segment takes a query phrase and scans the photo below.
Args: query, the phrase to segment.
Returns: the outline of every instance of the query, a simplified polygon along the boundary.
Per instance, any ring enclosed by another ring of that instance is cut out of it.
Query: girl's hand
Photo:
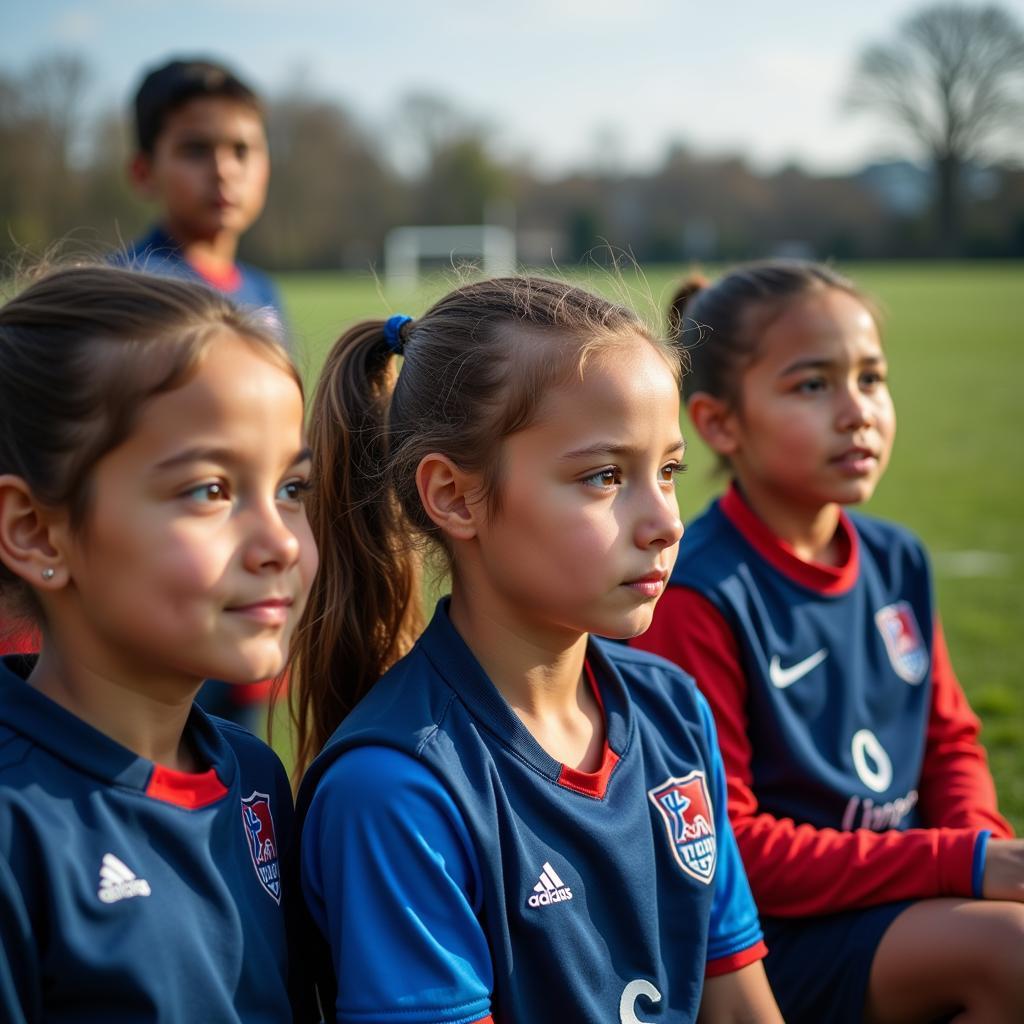
[[[986,859],[982,887],[982,896],[986,899],[1024,902],[1024,839],[990,839],[986,851]]]

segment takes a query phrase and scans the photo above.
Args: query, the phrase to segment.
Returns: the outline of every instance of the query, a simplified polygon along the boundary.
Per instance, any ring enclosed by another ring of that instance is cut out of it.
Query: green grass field
[[[1019,832],[1024,830],[1024,691],[1018,675],[1024,651],[1024,543],[1020,511],[1024,501],[1024,469],[1019,432],[1024,423],[1019,394],[1024,358],[1024,267],[1017,264],[924,265],[891,264],[842,267],[884,307],[886,340],[899,424],[893,461],[868,511],[907,524],[923,538],[934,558],[940,605],[953,660],[970,701],[981,717],[1002,806]],[[417,315],[450,286],[450,279],[436,278],[412,295],[388,295],[371,275],[306,275],[284,276],[280,282],[299,343],[304,374],[312,383],[326,351],[341,330],[355,320],[401,312]],[[630,272],[619,278],[600,270],[572,275],[597,290],[631,302],[651,319],[659,315],[681,270],[660,267],[644,275]],[[690,467],[678,490],[685,519],[694,516],[722,485],[710,477],[710,460],[696,441],[686,457]],[[275,743],[286,747],[287,739],[278,729]]]

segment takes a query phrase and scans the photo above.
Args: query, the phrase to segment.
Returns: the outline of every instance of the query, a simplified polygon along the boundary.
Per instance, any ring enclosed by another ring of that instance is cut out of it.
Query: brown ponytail
[[[693,298],[702,290],[708,286],[709,282],[705,276],[698,274],[692,274],[681,283],[672,299],[668,308],[667,319],[669,337],[675,341],[680,342],[685,331],[688,317],[686,311]]]
[[[385,670],[407,651],[424,624],[419,594],[421,580],[420,561],[394,495],[389,491],[384,470],[387,458],[387,415],[396,372],[395,361],[384,339],[383,322],[375,321],[356,326],[341,337],[327,357],[313,400],[309,425],[314,487],[305,508],[320,554],[320,567],[293,643],[293,685],[288,693],[297,734],[296,764],[300,773],[334,729]]]

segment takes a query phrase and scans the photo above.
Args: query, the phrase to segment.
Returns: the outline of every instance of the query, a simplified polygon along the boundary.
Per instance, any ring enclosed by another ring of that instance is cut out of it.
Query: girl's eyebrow
[[[239,461],[237,453],[229,448],[196,446],[186,449],[159,462],[153,469],[158,472],[195,462],[211,462],[226,465],[233,465]],[[297,452],[288,465],[292,467],[312,459],[312,450],[308,445]]]
[[[793,373],[813,369],[827,369],[837,364],[837,360],[831,359],[811,359],[797,360],[783,368],[780,372],[779,376],[787,376]],[[882,355],[866,355],[856,360],[856,365],[877,365],[883,363],[886,358]]]
[[[617,444],[612,442],[602,443],[598,443],[564,453],[559,458],[564,461],[568,461],[580,458],[601,456],[624,457],[630,457],[641,453],[641,449],[637,446]],[[666,447],[663,454],[668,455],[678,451],[685,451],[685,441],[681,437],[677,440],[669,443]]]

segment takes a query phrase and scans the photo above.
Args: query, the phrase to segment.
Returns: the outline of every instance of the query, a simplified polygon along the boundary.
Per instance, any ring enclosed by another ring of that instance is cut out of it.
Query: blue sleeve
[[[0,855],[0,1020],[16,1024],[41,1020],[41,986],[36,950],[36,939],[17,882],[6,861]]]
[[[362,747],[343,753],[318,782],[303,829],[301,844],[302,889],[312,917],[328,941],[337,982],[336,1020],[373,1024],[471,1023],[489,1016],[494,971],[486,939],[477,916],[481,904],[479,868],[473,844],[457,807],[434,773],[410,756],[385,747]]]
[[[764,941],[757,910],[728,817],[726,779],[711,710],[703,696],[697,693],[699,705],[713,760],[710,786],[716,833],[718,840],[713,900],[710,919],[707,962],[728,960],[756,947]],[[741,966],[745,958],[739,957],[735,966]],[[759,954],[751,959],[761,958]]]

